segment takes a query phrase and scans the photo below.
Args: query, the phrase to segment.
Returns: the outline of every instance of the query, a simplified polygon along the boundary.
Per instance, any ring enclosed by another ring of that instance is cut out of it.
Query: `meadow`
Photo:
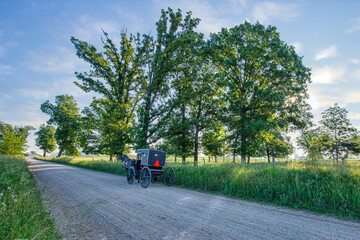
[[[45,209],[42,202],[40,194],[35,185],[34,180],[28,169],[28,164],[24,159],[15,157],[5,156],[0,156],[0,217],[0,239],[60,239],[60,237],[52,219],[51,219],[49,214]]]
[[[330,161],[313,162],[308,160],[288,160],[284,159],[276,162],[276,168],[272,169],[272,164],[267,163],[267,159],[253,159],[250,164],[233,163],[231,158],[219,158],[216,164],[213,159],[208,163],[208,158],[200,159],[198,167],[194,167],[191,158],[187,159],[187,163],[184,167],[179,160],[175,162],[173,157],[168,157],[168,166],[173,167],[176,173],[175,185],[180,187],[254,201],[279,205],[299,209],[306,209],[315,212],[322,213],[359,221],[360,217],[360,161],[350,160],[343,164],[334,164]],[[56,158],[47,157],[46,160],[121,175],[126,175],[121,162],[108,162],[105,157],[80,157],[74,158],[70,157]]]

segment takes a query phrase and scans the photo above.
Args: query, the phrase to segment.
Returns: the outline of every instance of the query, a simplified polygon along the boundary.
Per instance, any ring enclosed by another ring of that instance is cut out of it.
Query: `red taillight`
[[[167,165],[167,162],[166,163]]]
[[[144,161],[147,162],[147,160]]]

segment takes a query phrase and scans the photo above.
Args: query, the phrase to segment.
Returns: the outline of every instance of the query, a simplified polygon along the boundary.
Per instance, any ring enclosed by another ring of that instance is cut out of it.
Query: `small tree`
[[[20,156],[25,150],[27,146],[26,145],[26,139],[29,134],[31,130],[34,130],[34,128],[30,126],[18,127],[13,127],[12,125],[2,122],[0,122],[0,154]]]
[[[327,152],[332,158],[338,162],[339,158],[341,158],[343,162],[347,158],[351,149],[351,138],[357,134],[357,130],[351,126],[350,120],[347,117],[347,113],[348,113],[346,109],[342,108],[336,103],[334,106],[329,108],[322,113],[321,128],[323,130],[328,134],[329,138],[329,143],[327,147]]]
[[[44,151],[43,156],[44,158],[46,155],[46,153],[50,153],[54,151],[56,148],[55,129],[55,127],[49,125],[41,124],[40,127],[39,131],[38,131],[34,134],[37,135],[36,142],[36,146],[37,146]]]
[[[322,159],[325,152],[329,147],[329,135],[324,131],[319,128],[316,129],[313,129],[304,131],[300,134],[302,135],[297,138],[297,143],[301,149],[302,149],[308,154],[307,157],[313,161]]]
[[[57,126],[55,133],[55,137],[56,141],[59,146],[59,151],[58,158],[65,152],[68,156],[76,156],[81,155],[77,148],[79,145],[79,138],[81,134],[81,116],[79,113],[79,109],[73,97],[69,95],[60,95],[55,97],[55,105],[47,101],[41,105],[41,110],[50,116],[50,118],[47,122],[48,124],[52,124]]]

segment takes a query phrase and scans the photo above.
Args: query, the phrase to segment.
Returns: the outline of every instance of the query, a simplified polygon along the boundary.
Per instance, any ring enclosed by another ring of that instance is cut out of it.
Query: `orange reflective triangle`
[[[155,167],[160,167],[160,164],[158,160],[156,160],[156,162],[154,164]]]

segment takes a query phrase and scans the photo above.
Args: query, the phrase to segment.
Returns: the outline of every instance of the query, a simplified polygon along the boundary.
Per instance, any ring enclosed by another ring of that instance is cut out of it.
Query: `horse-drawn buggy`
[[[128,156],[124,155],[122,159],[124,163],[123,165],[127,173],[127,183],[132,184],[136,180],[138,180],[143,188],[147,188],[150,182],[155,183],[161,176],[165,185],[170,186],[174,184],[175,178],[175,173],[172,167],[166,167],[164,171],[163,170],[167,163],[166,160],[166,152],[158,150],[150,149],[137,149],[137,155],[136,160],[130,159]]]

